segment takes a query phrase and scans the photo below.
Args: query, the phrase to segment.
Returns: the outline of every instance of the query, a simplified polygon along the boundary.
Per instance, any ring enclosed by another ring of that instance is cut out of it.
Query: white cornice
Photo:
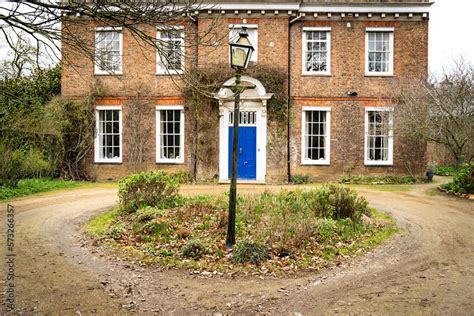
[[[240,10],[244,11],[251,10],[293,10],[297,11],[301,6],[297,3],[241,3],[224,3],[220,4],[213,4],[211,10]],[[203,6],[206,6],[205,2]]]
[[[285,11],[291,11],[303,13],[312,13],[316,12],[327,13],[425,13],[429,12],[430,8],[433,3],[387,3],[382,5],[371,3],[357,3],[336,5],[338,4],[326,5],[323,3],[272,3],[264,2],[242,3],[219,3],[209,4],[204,1],[204,2],[200,4],[200,10],[225,11],[240,11],[244,12],[253,11],[266,11],[270,12]]]
[[[430,8],[430,4],[422,5],[415,5],[403,4],[405,5],[389,6],[379,6],[358,5],[332,6],[310,5],[302,5],[299,10],[300,12],[309,13],[315,12],[330,13],[422,13],[429,12]]]

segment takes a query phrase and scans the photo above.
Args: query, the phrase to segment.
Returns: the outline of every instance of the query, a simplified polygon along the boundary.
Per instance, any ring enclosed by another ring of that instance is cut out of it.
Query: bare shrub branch
[[[141,87],[137,87],[137,92],[134,98],[126,101],[126,105],[125,128],[127,129],[127,133],[125,133],[125,142],[127,145],[128,158],[132,169],[134,173],[144,171],[144,164],[147,158],[150,154],[150,142],[153,138],[151,134],[152,132],[152,125],[149,119],[153,117],[152,109],[152,101],[146,98],[150,94]]]
[[[453,69],[445,70],[439,78],[432,77],[430,81],[414,80],[402,82],[398,88],[399,93],[398,97],[400,105],[396,107],[396,131],[397,135],[423,141],[433,142],[442,145],[451,152],[458,166],[463,161],[468,162],[472,161],[474,153],[474,77],[473,66],[462,60],[458,60]]]

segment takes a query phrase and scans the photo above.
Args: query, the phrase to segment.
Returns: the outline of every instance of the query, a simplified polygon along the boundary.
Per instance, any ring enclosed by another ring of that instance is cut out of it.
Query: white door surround
[[[240,111],[256,111],[256,141],[257,145],[256,154],[256,182],[265,182],[266,172],[266,156],[267,134],[267,100],[271,98],[273,94],[267,93],[263,85],[257,79],[246,76],[241,76],[241,85],[246,86],[253,86],[256,88],[245,90],[241,95]],[[229,146],[228,142],[229,138],[229,117],[234,108],[234,94],[229,88],[222,88],[215,97],[219,102],[219,113],[220,117],[219,124],[219,182],[225,182],[229,181],[229,170],[228,164],[229,160]],[[234,77],[224,83],[224,86],[230,86],[235,85],[236,78]]]

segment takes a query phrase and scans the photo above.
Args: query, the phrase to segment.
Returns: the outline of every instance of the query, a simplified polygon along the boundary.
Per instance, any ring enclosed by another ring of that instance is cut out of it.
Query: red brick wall
[[[149,91],[150,97],[179,96],[180,92],[181,81],[179,75],[169,76],[156,74],[156,51],[152,46],[139,41],[127,30],[123,30],[123,40],[122,75],[94,75],[94,68],[93,61],[88,57],[75,51],[63,43],[63,48],[64,54],[73,57],[63,61],[62,96],[73,98],[87,95],[90,90],[91,83],[96,82],[102,86],[104,95],[112,97],[128,97],[135,96],[138,89]],[[92,44],[94,40],[94,30],[95,26],[93,22],[76,27],[82,31],[78,31],[78,35],[84,39],[84,42]],[[182,23],[185,27],[184,34],[193,34],[194,25],[189,23]],[[152,36],[156,36],[156,29],[150,26],[148,26],[143,29]],[[190,68],[193,64],[195,60],[191,57],[185,60],[185,67]],[[186,46],[185,56],[193,56],[193,48]]]
[[[365,117],[365,106],[389,106],[393,105],[390,99],[355,99],[343,98],[336,100],[329,98],[323,99],[301,98],[295,100],[292,110],[293,121],[291,132],[291,173],[310,175],[320,181],[337,180],[343,172],[353,169],[352,174],[409,174],[423,172],[425,165],[425,144],[413,142],[398,137],[394,133],[393,158],[393,166],[364,166]],[[301,119],[303,106],[318,106],[331,107],[330,148],[330,166],[301,165]]]
[[[428,20],[380,21],[369,21],[361,19],[348,20],[308,21],[299,20],[291,26],[291,95],[292,99],[290,153],[291,173],[308,174],[324,180],[337,178],[344,170],[355,164],[357,168],[355,172],[374,173],[406,173],[410,170],[423,170],[424,161],[424,144],[415,144],[399,139],[394,135],[394,167],[364,167],[364,106],[393,105],[393,91],[398,80],[427,76],[428,62]],[[104,89],[104,96],[97,104],[125,104],[126,100],[135,96],[138,89],[148,91],[149,97],[159,104],[185,104],[180,95],[180,77],[156,75],[156,53],[152,47],[138,44],[129,32],[123,31],[123,74],[118,76],[94,76],[93,62],[63,42],[63,55],[70,57],[63,62],[62,95],[69,98],[79,98],[87,95],[93,82],[98,82]],[[258,63],[287,68],[288,54],[288,17],[227,17],[218,21],[205,16],[199,16],[198,31],[202,33],[207,32],[210,26],[217,26],[211,32],[216,44],[199,47],[198,61],[200,66],[224,63],[228,62],[228,40],[229,24],[240,23],[258,24]],[[300,157],[301,147],[301,109],[302,105],[316,105],[331,106],[331,166],[302,166]],[[331,76],[302,76],[302,26],[331,26]],[[386,27],[394,27],[394,77],[365,77],[365,27]],[[268,142],[280,138],[277,150],[269,151],[267,166],[267,182],[286,179],[286,130],[278,131],[270,121],[268,129]],[[93,151],[89,156],[90,170],[98,179],[116,179],[131,172],[130,165],[127,159],[127,143],[123,144],[123,164],[93,164]],[[155,163],[155,112],[153,104],[152,117],[148,123],[153,127],[150,154],[145,165],[146,169],[189,170],[189,152],[185,142],[186,159],[184,165],[164,165]],[[77,26],[77,33],[85,43],[93,43],[95,24]],[[187,69],[195,63],[193,47],[187,47],[186,54],[191,57],[184,62]],[[185,28],[185,34],[191,34],[195,27],[194,23],[181,21]],[[215,161],[215,165],[202,173],[211,178],[219,167]],[[358,92],[358,97],[349,99],[346,93],[350,90]],[[145,27],[150,34],[156,33],[154,27]],[[127,109],[123,105],[123,123],[127,116]],[[64,27],[76,27],[65,20]],[[351,27],[346,26],[350,20]],[[217,128],[209,133],[215,133]]]
[[[291,28],[292,48],[291,52],[292,60],[292,96],[331,97],[346,97],[349,90],[357,91],[360,97],[392,97],[394,88],[398,80],[421,77],[426,79],[428,70],[428,21],[383,22],[377,21],[351,21],[351,27],[347,28],[347,21],[310,21],[298,22]],[[394,77],[365,77],[365,27],[394,27]],[[302,75],[302,26],[326,26],[331,27],[331,76],[324,76]]]

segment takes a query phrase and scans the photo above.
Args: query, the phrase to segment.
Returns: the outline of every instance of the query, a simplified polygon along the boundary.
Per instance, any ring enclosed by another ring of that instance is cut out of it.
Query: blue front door
[[[256,126],[239,126],[238,145],[238,149],[237,178],[239,179],[252,180],[256,180],[256,155],[257,151],[256,140]],[[229,129],[228,156],[228,159],[229,180],[231,176],[232,156],[233,128],[232,125]]]

